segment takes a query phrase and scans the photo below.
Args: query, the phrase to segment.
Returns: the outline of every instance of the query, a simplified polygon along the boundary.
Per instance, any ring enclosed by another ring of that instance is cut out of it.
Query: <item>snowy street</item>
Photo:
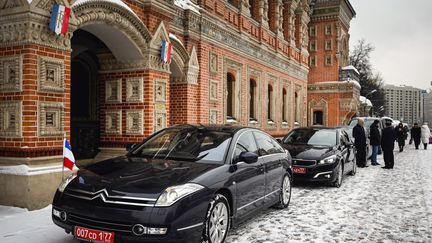
[[[308,185],[298,185],[293,188],[292,199],[289,208],[284,210],[270,209],[258,215],[235,229],[231,230],[226,241],[231,243],[238,242],[432,242],[432,147],[427,150],[414,150],[413,145],[408,145],[403,153],[395,152],[395,168],[391,170],[380,169],[384,164],[381,155],[379,159],[381,166],[370,166],[366,168],[360,168],[355,176],[346,176],[342,188]],[[76,242],[71,235],[66,235],[63,230],[54,225],[51,220],[51,208],[28,212],[22,209],[0,206],[0,243],[19,243],[23,242],[44,243]]]

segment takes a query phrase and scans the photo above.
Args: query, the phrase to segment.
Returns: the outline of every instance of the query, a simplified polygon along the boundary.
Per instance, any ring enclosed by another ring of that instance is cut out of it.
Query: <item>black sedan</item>
[[[293,177],[294,181],[326,182],[339,188],[342,184],[344,175],[348,173],[352,175],[356,174],[357,167],[355,159],[355,149],[347,134],[343,129],[339,128],[311,127],[299,128],[293,130],[282,140],[282,144],[290,153],[293,159]]]
[[[126,155],[94,164],[81,169],[62,183],[54,196],[52,216],[54,223],[81,240],[99,242],[197,242],[202,239],[212,243],[219,243],[224,241],[230,227],[237,224],[265,208],[276,205],[281,208],[287,208],[291,197],[291,157],[270,135],[256,129],[222,126],[203,126],[181,125],[160,131],[133,147]]]

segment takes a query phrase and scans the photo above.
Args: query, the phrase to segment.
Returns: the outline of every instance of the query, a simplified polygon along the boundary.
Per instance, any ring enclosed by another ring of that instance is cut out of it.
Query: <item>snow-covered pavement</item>
[[[270,209],[264,212],[231,231],[227,239],[229,243],[246,242],[419,242],[432,242],[432,149],[415,151],[410,145],[403,153],[395,152],[395,168],[391,170],[384,170],[377,166],[359,169],[356,176],[346,176],[342,187],[338,189],[324,186],[302,185],[293,188],[292,200],[289,208],[284,210]],[[42,243],[71,243],[75,240],[51,222],[51,207],[40,210],[29,212],[21,209],[0,206],[0,243],[19,243],[23,242]]]

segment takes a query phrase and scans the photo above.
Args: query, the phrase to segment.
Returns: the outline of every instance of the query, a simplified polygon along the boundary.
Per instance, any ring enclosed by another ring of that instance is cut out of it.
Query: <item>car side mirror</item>
[[[128,144],[126,145],[126,149],[128,152],[134,149],[138,144],[134,143],[136,144]]]
[[[240,162],[244,162],[248,164],[254,163],[258,161],[258,155],[254,153],[250,152],[242,152],[239,156],[237,160],[235,161]]]

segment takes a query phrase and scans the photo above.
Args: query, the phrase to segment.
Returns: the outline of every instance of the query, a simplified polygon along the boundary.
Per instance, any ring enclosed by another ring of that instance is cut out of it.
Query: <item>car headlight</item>
[[[77,172],[72,173],[69,177],[68,177],[64,180],[62,181],[58,188],[59,191],[62,192],[63,192],[69,183],[77,176]]]
[[[203,186],[197,184],[191,183],[187,183],[187,184],[176,186],[166,188],[164,192],[160,195],[155,205],[155,206],[166,207],[170,206],[182,198],[187,196],[200,190],[204,188]]]
[[[335,155],[331,155],[333,156],[330,156],[326,158],[319,161],[319,164],[332,164],[336,162],[337,160],[337,156]]]

